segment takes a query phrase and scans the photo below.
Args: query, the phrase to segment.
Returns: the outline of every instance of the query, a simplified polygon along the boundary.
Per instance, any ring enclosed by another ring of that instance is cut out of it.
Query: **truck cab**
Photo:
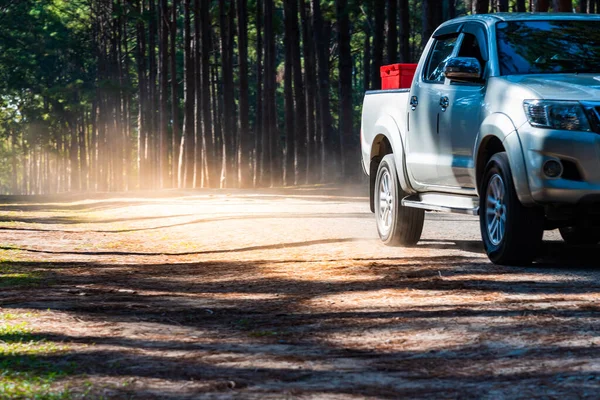
[[[411,245],[418,242],[423,224],[423,210],[456,212],[479,215],[484,248],[492,261],[501,264],[524,264],[533,260],[545,229],[560,229],[562,237],[571,244],[597,244],[600,236],[600,16],[577,14],[510,14],[472,15],[448,21],[438,28],[428,42],[420,59],[410,88],[369,92],[365,96],[362,117],[362,163],[371,178],[372,209],[375,213],[379,235],[386,244]]]

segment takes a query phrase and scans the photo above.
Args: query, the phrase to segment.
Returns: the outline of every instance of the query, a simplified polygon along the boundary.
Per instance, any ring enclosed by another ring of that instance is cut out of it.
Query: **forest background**
[[[47,194],[72,191],[118,191],[144,189],[218,187],[264,187],[356,181],[360,179],[359,152],[360,111],[363,92],[380,87],[379,66],[391,63],[417,61],[430,34],[442,21],[470,13],[550,11],[600,13],[600,0],[437,0],[47,0],[1,0],[0,5],[0,194]]]

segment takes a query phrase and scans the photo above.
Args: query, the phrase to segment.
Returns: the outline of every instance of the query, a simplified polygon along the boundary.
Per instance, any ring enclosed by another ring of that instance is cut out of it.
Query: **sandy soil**
[[[56,382],[90,398],[313,398],[336,399],[361,398],[597,398],[600,387],[600,272],[596,248],[566,248],[552,232],[537,263],[527,269],[492,266],[481,250],[477,218],[446,214],[428,213],[422,240],[416,248],[387,248],[379,242],[365,195],[360,189],[307,188],[290,190],[169,192],[145,195],[20,199],[0,198],[0,244],[3,262],[42,276],[40,284],[0,288],[0,312],[25,314],[35,332],[68,348],[64,354],[46,356],[50,362],[72,362],[77,372]]]

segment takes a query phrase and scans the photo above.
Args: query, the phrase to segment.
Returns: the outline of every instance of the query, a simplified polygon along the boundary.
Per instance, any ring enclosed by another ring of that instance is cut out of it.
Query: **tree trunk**
[[[296,156],[295,143],[296,135],[295,116],[293,86],[293,52],[292,48],[294,38],[292,20],[291,16],[292,10],[291,3],[296,0],[284,0],[284,13],[285,17],[284,24],[285,29],[284,44],[285,51],[284,62],[284,107],[286,140],[285,155],[285,163],[283,181],[285,185],[295,184],[296,162]]]
[[[294,87],[295,109],[296,123],[294,141],[295,139],[296,161],[296,165],[294,183],[306,183],[306,171],[304,167],[306,164],[307,145],[306,140],[306,109],[305,92],[302,68],[302,55],[300,45],[300,32],[298,22],[298,5],[297,0],[288,0],[290,3],[290,7],[292,42],[292,60]]]
[[[237,145],[238,183],[239,187],[250,187],[249,151],[251,140],[251,134],[249,120],[249,98],[248,100],[249,85],[248,74],[249,76],[248,57],[248,7],[247,0],[238,0],[237,4],[238,20],[238,49],[239,71],[239,120]]]
[[[210,82],[212,95],[211,98],[211,104],[213,127],[215,139],[215,152],[216,156],[215,161],[215,171],[219,172],[215,174],[215,187],[220,187],[221,183],[221,177],[219,174],[222,168],[224,154],[223,153],[223,136],[222,121],[223,117],[222,104],[220,101],[220,96],[217,95],[220,91],[218,86],[219,82],[219,77],[217,64],[218,60],[217,52],[213,51],[213,56],[210,61],[211,69],[211,78]]]
[[[88,157],[86,141],[86,127],[87,125],[86,114],[85,111],[81,117],[81,123],[79,127],[78,135],[79,157],[79,167],[81,178],[81,190],[87,191],[89,187],[88,164]]]
[[[176,49],[177,39],[177,13],[179,0],[172,0],[170,26],[170,61],[171,95],[171,118],[172,124],[171,147],[171,187],[178,187],[179,155],[180,132],[179,109],[179,95],[177,71],[177,53]]]
[[[90,165],[90,177],[91,181],[90,188],[95,191],[99,189],[97,188],[98,176],[98,149],[97,145],[98,141],[98,135],[97,104],[97,99],[92,100],[90,116],[91,123],[89,144],[90,142],[89,151],[90,155],[89,159]]]
[[[320,127],[320,136],[319,140],[320,144],[321,172],[321,181],[325,180],[327,166],[326,163],[326,156],[330,163],[335,160],[335,150],[331,140],[332,132],[332,128],[329,92],[329,50],[330,24],[324,22],[320,6],[320,0],[312,0],[312,7],[314,23],[314,28],[313,32],[316,50],[317,60],[318,88]]]
[[[18,181],[17,156],[17,135],[16,131],[11,129],[9,133],[11,141],[10,143],[11,147],[10,151],[11,157],[11,190],[13,195],[19,194]]]
[[[364,26],[365,33],[365,37],[363,51],[363,91],[367,91],[370,90],[371,84],[371,28],[370,23],[367,16]]]
[[[472,13],[475,14],[487,14],[489,11],[489,0],[473,0],[472,3]],[[432,0],[426,0],[429,4]]]
[[[128,19],[129,12],[124,12],[120,19],[121,19],[119,34],[119,83],[121,87],[121,107],[120,114],[121,128],[118,154],[120,158],[120,174],[122,182],[121,184],[122,190],[129,190],[130,184],[132,177],[131,162],[129,148],[131,130],[130,113],[131,94],[129,88],[131,83],[129,74],[130,72],[130,66],[128,28],[129,24]],[[124,10],[129,9],[126,0],[121,0],[120,7]]]
[[[447,14],[446,19],[452,19],[456,17],[456,7],[455,0],[448,0],[447,7]],[[502,1],[504,0],[500,0]]]
[[[21,168],[22,166],[22,177],[21,194],[27,195],[30,194],[29,185],[29,178],[30,174],[29,165],[29,147],[25,141],[24,134],[21,137],[21,145],[23,154],[22,163]]]
[[[193,188],[203,187],[204,181],[203,167],[205,162],[204,157],[205,153],[202,138],[204,137],[203,130],[203,109],[202,104],[203,100],[202,87],[202,55],[204,51],[201,40],[201,4],[202,0],[194,0],[194,8],[193,12],[194,16],[193,58],[194,74],[195,78],[194,83],[194,148],[194,160],[195,158]]]
[[[71,191],[80,191],[80,183],[78,149],[78,143],[77,124],[73,121],[69,124],[70,136],[69,156],[70,170],[70,185],[66,188]]]
[[[410,58],[410,41],[409,43],[411,29],[410,22],[410,17],[409,0],[400,0],[399,7],[399,12],[400,28],[399,33],[400,53],[400,57],[399,61],[403,63],[407,63],[411,61]]]
[[[264,158],[265,156],[263,140],[264,135],[263,90],[263,54],[264,52],[262,36],[263,24],[263,5],[262,0],[257,0],[256,7],[256,16],[255,20],[256,28],[256,51],[257,55],[256,72],[256,111],[255,134],[255,142],[254,179],[255,185],[262,186],[265,184],[264,168]]]
[[[265,127],[267,134],[266,142],[267,146],[268,169],[270,176],[270,184],[271,186],[280,184],[282,177],[280,173],[282,167],[281,163],[279,141],[279,134],[277,126],[276,91],[276,37],[274,29],[274,4],[273,0],[264,0],[264,16],[265,60],[265,96],[264,113]]]
[[[534,12],[548,12],[550,3],[550,0],[532,0],[532,6],[531,11]]]
[[[232,187],[234,178],[232,167],[234,163],[235,151],[235,141],[236,131],[234,122],[235,120],[235,114],[233,70],[233,43],[231,15],[233,11],[234,3],[230,1],[228,7],[225,0],[219,0],[220,20],[222,72],[223,114],[223,155],[221,177],[221,187]]]
[[[573,12],[572,1],[570,0],[553,0],[553,11],[556,12]]]
[[[142,190],[146,185],[147,180],[146,173],[147,137],[146,118],[145,112],[147,97],[147,74],[145,52],[146,54],[145,31],[144,19],[140,16],[143,11],[143,2],[138,0],[136,4],[136,10],[138,14],[136,34],[137,36],[137,50],[136,54],[138,82],[138,117],[137,126],[138,132],[137,153],[138,155],[137,160],[139,187]],[[103,122],[98,120],[98,135],[97,150],[98,158],[100,157],[101,145],[100,137],[103,130]],[[96,163],[95,168],[98,173],[100,170],[100,164]],[[97,182],[99,185],[100,176],[96,173],[98,177]],[[99,101],[99,106],[103,102]]]
[[[150,171],[151,177],[149,181],[151,188],[157,187],[158,177],[160,173],[159,168],[160,167],[158,157],[159,150],[158,145],[159,128],[158,117],[159,102],[157,93],[158,89],[157,84],[157,68],[156,45],[157,35],[158,31],[157,16],[155,0],[148,0],[149,4],[149,19],[148,42],[149,71],[148,80],[149,86],[148,95],[149,133],[148,137],[149,143],[148,149],[150,162]]]
[[[168,76],[168,65],[169,63],[168,50],[169,24],[168,19],[168,0],[160,0],[159,11],[160,30],[159,31],[159,80],[160,84],[159,109],[159,167],[158,184],[160,188],[169,187],[168,144],[168,91],[169,87]]]
[[[201,9],[200,13],[202,21],[202,66],[201,70],[202,90],[203,122],[202,140],[206,158],[205,163],[206,167],[205,174],[205,186],[214,186],[216,178],[215,169],[216,158],[215,149],[215,140],[213,128],[213,121],[211,113],[211,94],[210,71],[210,52],[212,48],[212,37],[210,5],[206,1],[201,1]]]
[[[429,39],[435,30],[441,23],[443,18],[442,13],[442,9],[431,0],[423,0],[422,5],[422,20],[423,32],[422,37],[424,41],[423,44],[424,46],[426,42]]]
[[[508,0],[498,0],[497,5],[497,12],[508,12],[509,2]]]
[[[306,184],[314,179],[317,149],[316,146],[316,126],[317,122],[315,113],[317,105],[316,101],[317,93],[317,87],[316,64],[314,42],[310,35],[313,30],[312,21],[309,17],[306,0],[300,0],[300,9],[304,55],[304,80],[306,88],[305,92],[307,133],[306,137],[307,147],[307,153],[305,166],[307,175]]]
[[[192,41],[191,32],[191,19],[190,0],[184,0],[184,117],[183,132],[180,149],[180,187],[192,188],[194,179],[194,164],[195,158],[194,149],[195,145],[194,140],[195,133],[194,118],[194,106],[195,102],[194,89],[194,82],[195,78],[194,74]]]
[[[129,19],[129,12],[123,16],[122,37],[122,44],[124,64],[122,74],[125,90],[123,90],[124,107],[123,114],[123,120],[124,130],[123,135],[125,143],[123,144],[124,158],[123,163],[125,170],[126,180],[125,182],[127,190],[132,190],[136,185],[135,176],[133,172],[132,155],[132,126],[131,122],[132,102],[132,96],[131,89],[132,85],[131,74],[130,40],[128,27],[130,26]],[[129,9],[130,7],[129,2],[122,0],[122,7]]]
[[[346,175],[346,154],[353,154],[354,146],[353,133],[352,77],[352,70],[351,39],[349,11],[347,0],[337,0],[338,34],[339,60],[339,101],[340,105],[339,114],[339,148],[341,164],[341,173],[344,178]],[[377,72],[379,72],[379,66],[377,66]],[[349,157],[349,162],[352,157]]]
[[[516,12],[526,12],[526,5],[525,0],[517,0],[516,3]]]
[[[375,16],[373,30],[373,53],[371,71],[371,89],[381,89],[380,76],[380,68],[383,63],[383,56],[385,37],[384,39],[385,17],[385,0],[374,0],[374,12]],[[338,14],[338,28],[340,31],[340,17],[342,16]],[[343,0],[343,4],[348,2]]]
[[[398,31],[397,27],[398,7],[398,0],[388,0],[388,13],[387,52],[387,56],[388,64],[394,63],[398,63]]]

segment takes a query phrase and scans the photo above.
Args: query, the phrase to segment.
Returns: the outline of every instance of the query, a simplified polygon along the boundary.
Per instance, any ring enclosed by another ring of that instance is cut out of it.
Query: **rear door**
[[[420,73],[416,77],[411,89],[408,120],[406,162],[411,177],[418,186],[440,185],[441,181],[439,174],[439,167],[442,148],[439,135],[440,119],[440,98],[444,96],[444,81],[443,68],[446,62],[455,52],[458,39],[458,33],[450,33],[450,34],[436,38],[431,46],[424,65]]]

